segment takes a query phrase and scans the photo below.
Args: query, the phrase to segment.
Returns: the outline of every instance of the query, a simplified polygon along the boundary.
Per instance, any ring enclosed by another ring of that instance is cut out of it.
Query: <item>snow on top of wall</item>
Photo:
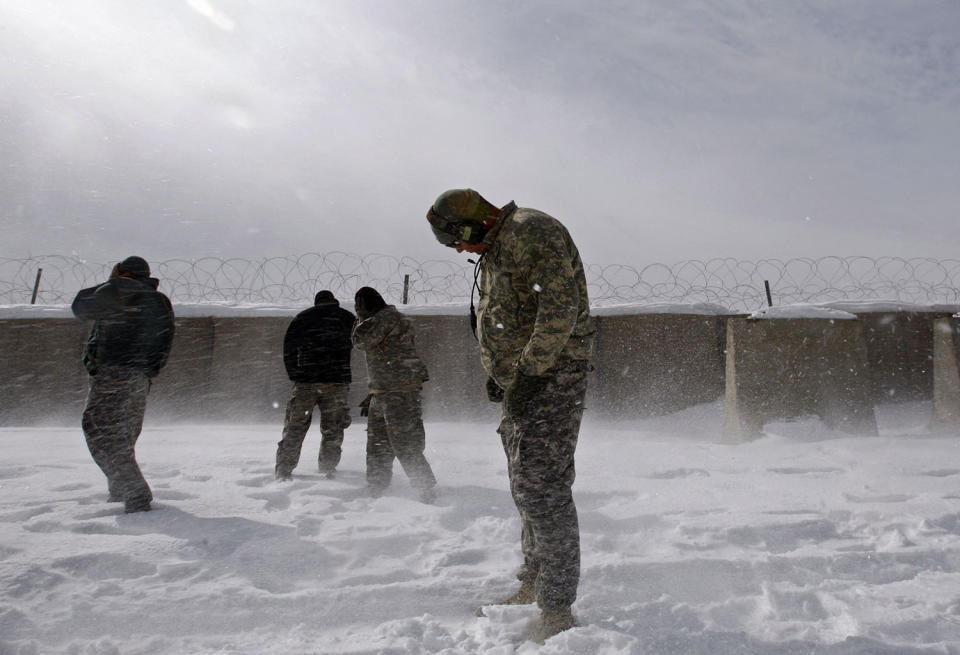
[[[690,304],[670,303],[653,303],[651,304],[629,304],[592,308],[591,313],[596,316],[613,315],[662,314],[705,315],[715,316],[720,315],[727,315],[735,313],[720,305],[711,303],[694,303]]]
[[[768,307],[754,312],[747,317],[751,319],[812,319],[849,320],[855,320],[857,315],[837,309],[832,309],[828,307],[813,305],[785,305],[787,306]]]
[[[954,318],[960,318],[960,305],[920,305],[889,300],[834,301],[817,305],[806,304],[788,305],[761,309],[751,314],[750,318],[856,318],[855,314],[875,313],[910,312],[926,313],[931,312],[952,314]],[[174,304],[175,315],[179,317],[292,317],[311,305],[298,306],[225,302]],[[599,316],[634,315],[643,314],[666,314],[724,316],[739,314],[719,304],[707,303],[662,303],[640,304],[635,303],[591,308],[592,315]],[[40,305],[16,304],[12,305],[0,305],[0,318],[73,318],[70,305]],[[411,315],[469,315],[469,306],[466,302],[435,305],[396,305],[403,313]],[[352,302],[341,302],[341,306],[353,312]]]
[[[15,318],[72,318],[73,316],[69,305],[38,305],[18,304],[16,305],[0,305],[0,318],[8,319]]]
[[[179,317],[257,317],[261,316],[292,317],[309,306],[250,304],[231,302],[213,302],[209,303],[174,304],[175,315]],[[705,303],[683,304],[658,303],[649,305],[631,304],[594,308],[590,311],[595,315],[678,314],[697,315],[727,315],[734,313],[720,305]],[[22,305],[0,305],[0,318],[69,318],[73,316],[69,305]],[[469,306],[466,302],[436,305],[397,305],[398,309],[407,315],[442,315],[469,316]],[[341,302],[341,306],[353,312],[352,303]]]
[[[822,306],[852,313],[882,313],[905,312],[955,311],[957,307],[941,305],[924,305],[888,300],[841,300],[822,303]]]
[[[291,317],[310,307],[309,303],[299,306],[239,303],[235,302],[212,302],[208,303],[173,304],[176,317]],[[72,318],[73,315],[69,305],[39,305],[19,304],[17,305],[0,305],[0,318]],[[411,315],[469,315],[469,307],[466,303],[445,305],[396,305],[402,312]],[[350,311],[354,311],[353,303],[340,302],[341,306]]]

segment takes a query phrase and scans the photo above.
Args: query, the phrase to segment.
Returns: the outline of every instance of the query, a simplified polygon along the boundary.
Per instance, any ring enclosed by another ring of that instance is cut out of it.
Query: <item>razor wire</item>
[[[776,305],[808,304],[842,300],[889,301],[921,305],[960,304],[960,260],[948,259],[851,256],[833,256],[817,258],[767,259],[752,261],[729,258],[681,261],[673,264],[653,263],[641,266],[588,264],[585,268],[591,305],[599,307],[627,304],[714,304],[733,312],[750,312],[766,305],[764,281],[769,281]],[[317,290],[328,289],[341,299],[351,299],[360,286],[375,287],[388,301],[400,304],[405,296],[409,304],[430,305],[468,302],[473,281],[473,266],[463,261],[421,260],[386,255],[333,252],[256,259],[207,257],[196,259],[169,259],[152,264],[153,275],[161,280],[161,289],[177,304],[209,303],[294,306],[309,304]],[[69,304],[78,290],[106,280],[114,264],[96,263],[69,256],[52,255],[22,258],[0,258],[0,305],[30,304],[38,269],[43,270],[35,302],[46,305]]]

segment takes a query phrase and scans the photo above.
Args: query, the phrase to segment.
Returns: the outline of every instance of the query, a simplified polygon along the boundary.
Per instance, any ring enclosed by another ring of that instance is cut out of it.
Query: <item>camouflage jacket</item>
[[[590,314],[584,269],[577,249],[565,227],[553,217],[534,209],[518,208],[512,203],[504,209],[501,217],[484,239],[487,249],[481,261],[480,300],[478,310],[478,335],[484,369],[504,388],[510,384],[517,370],[527,375],[539,376],[548,373],[559,359],[588,360],[591,356],[595,323]]]
[[[388,305],[372,316],[359,321],[353,329],[352,338],[354,345],[365,352],[370,390],[374,393],[392,391],[420,390],[428,377],[426,366],[416,352],[414,328],[411,320],[400,312],[392,305]]]

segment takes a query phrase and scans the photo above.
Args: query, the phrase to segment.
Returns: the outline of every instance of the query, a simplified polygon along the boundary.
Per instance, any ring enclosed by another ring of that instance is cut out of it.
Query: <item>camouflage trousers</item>
[[[389,486],[392,478],[393,459],[398,459],[412,486],[421,491],[434,487],[437,483],[431,467],[424,454],[425,446],[425,433],[422,420],[420,391],[393,391],[373,394],[370,402],[367,429],[366,468],[367,481],[371,488],[381,490]]]
[[[90,376],[90,386],[86,405],[82,418],[82,427],[88,448],[94,460],[107,478],[110,501],[148,501],[152,499],[152,494],[135,458],[135,446],[142,428],[150,382],[145,374],[118,369],[102,367],[96,376]]]
[[[583,410],[589,364],[585,361],[562,360],[548,373],[549,380],[543,389],[530,403],[524,415],[514,416],[504,413],[499,429],[507,460],[511,492],[521,518],[521,538],[524,562],[517,578],[533,584],[538,605],[543,609],[555,611],[567,608],[575,602],[580,572],[580,554],[578,517],[572,494],[575,475],[574,457]]]
[[[350,426],[351,420],[348,402],[349,383],[294,383],[291,397],[287,404],[282,439],[278,444],[276,456],[276,469],[278,473],[289,474],[298,465],[303,442],[312,422],[314,407],[318,407],[320,412],[321,442],[318,459],[319,471],[326,473],[334,472],[340,461],[345,428]]]

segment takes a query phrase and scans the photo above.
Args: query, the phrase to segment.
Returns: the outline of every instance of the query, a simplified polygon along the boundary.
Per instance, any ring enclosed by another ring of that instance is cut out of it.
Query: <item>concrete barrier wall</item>
[[[221,411],[210,402],[214,356],[215,319],[211,317],[180,319],[175,320],[175,337],[167,365],[153,383],[148,402],[148,416],[152,418],[158,415],[180,418],[185,417],[200,416],[206,412]]]
[[[81,356],[89,328],[77,319],[0,319],[0,425],[19,425],[39,423],[61,424],[78,421],[86,399],[87,375],[81,363]]]
[[[175,338],[168,365],[154,381],[148,405],[148,421],[248,421],[281,423],[291,388],[282,364],[282,340],[292,316],[214,317],[192,316],[177,318]],[[591,411],[628,418],[669,412],[689,405],[716,400],[723,393],[722,319],[715,316],[672,314],[598,316],[597,351],[586,403]],[[0,321],[0,425],[77,423],[85,401],[88,380],[79,360],[90,324],[67,318],[14,318]],[[497,420],[500,406],[487,402],[484,387],[486,375],[480,364],[479,349],[465,316],[413,314],[418,350],[426,363],[431,376],[424,389],[424,415],[429,418]],[[352,357],[353,381],[350,400],[354,409],[367,392],[364,354],[355,350]]]
[[[631,418],[664,414],[697,404],[714,401],[724,393],[723,337],[726,317],[665,313],[653,314],[599,316],[593,376],[588,387],[587,408],[596,414],[601,413],[613,417]]]
[[[725,391],[725,316],[666,313],[608,313],[599,312],[596,348],[586,404],[591,415],[625,419],[662,414],[720,398]],[[291,387],[282,365],[282,339],[293,312],[285,316],[185,316],[177,319],[177,332],[168,366],[155,380],[148,405],[148,421],[248,421],[281,423]],[[71,318],[0,318],[0,425],[77,424],[84,404],[88,379],[79,361],[89,325]],[[424,388],[424,414],[429,418],[497,420],[498,407],[486,401],[479,350],[464,315],[413,313],[418,348],[432,376]],[[933,396],[932,322],[936,314],[866,312],[859,315],[868,366],[870,396],[876,402]],[[366,393],[365,361],[361,352],[354,350],[351,404],[355,407]]]
[[[759,437],[765,422],[815,414],[831,427],[855,434],[877,435],[877,428],[863,323],[857,319],[839,320],[807,318],[756,319],[734,318],[727,322],[724,442],[739,443]]]
[[[936,430],[960,430],[960,319],[952,318],[939,318],[934,323],[934,376],[933,405],[931,427]]]
[[[932,312],[902,311],[896,312],[865,312],[853,311],[862,324],[862,331],[871,373],[871,395],[877,403],[927,399],[931,397],[933,382],[933,322],[939,314]]]
[[[430,378],[424,387],[423,403],[425,417],[447,417],[453,419],[486,419],[495,420],[499,415],[498,406],[488,401],[485,390],[486,374],[480,362],[479,347],[471,331],[468,318],[464,316],[446,315],[417,315],[411,317],[415,324],[417,349],[427,366]],[[365,375],[362,387],[366,387]],[[354,369],[364,370],[361,366]]]

